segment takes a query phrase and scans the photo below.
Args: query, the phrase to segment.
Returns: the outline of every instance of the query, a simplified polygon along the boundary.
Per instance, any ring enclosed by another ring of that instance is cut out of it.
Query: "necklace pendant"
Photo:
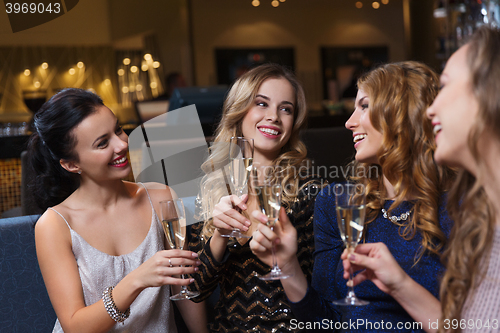
[[[399,216],[389,216],[387,212],[383,207],[381,210],[383,214],[383,217],[389,220],[394,223],[396,223],[402,221],[406,221],[410,215],[411,214],[411,210],[408,211],[403,213]]]

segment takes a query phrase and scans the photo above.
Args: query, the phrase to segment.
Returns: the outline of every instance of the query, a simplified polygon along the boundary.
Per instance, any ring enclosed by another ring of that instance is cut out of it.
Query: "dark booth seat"
[[[0,219],[0,333],[47,333],[52,332],[57,318],[50,301],[37,260],[35,245],[34,226],[40,215],[32,215]],[[179,333],[188,333],[187,329],[174,303],[175,319]]]
[[[38,264],[35,247],[34,230],[34,224],[40,215],[33,215],[0,219],[0,333],[16,333],[35,332],[39,333],[52,332],[56,320],[56,316],[49,299]]]

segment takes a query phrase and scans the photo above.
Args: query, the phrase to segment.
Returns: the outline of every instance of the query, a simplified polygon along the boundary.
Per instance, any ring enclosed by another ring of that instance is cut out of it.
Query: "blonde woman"
[[[202,292],[199,301],[209,296],[219,284],[220,298],[215,307],[215,319],[209,326],[212,332],[228,331],[235,332],[261,332],[290,331],[291,311],[279,281],[262,281],[255,275],[269,273],[270,267],[257,259],[250,250],[247,238],[223,238],[235,227],[250,236],[259,224],[247,212],[257,208],[257,204],[253,197],[245,194],[241,198],[225,195],[226,184],[220,172],[213,172],[228,163],[228,151],[227,144],[234,135],[254,140],[254,165],[267,166],[280,166],[284,176],[282,180],[283,204],[293,224],[300,232],[298,256],[302,274],[308,281],[311,276],[313,261],[312,255],[314,248],[313,240],[312,219],[315,197],[321,185],[320,181],[307,175],[305,165],[307,150],[299,138],[299,132],[305,125],[307,113],[303,89],[291,72],[279,65],[267,64],[252,69],[239,78],[232,87],[225,102],[223,116],[217,130],[211,156],[203,166],[207,173],[202,185],[203,191],[199,199],[206,221],[193,227],[190,249],[199,252],[201,264],[199,273],[193,274],[196,287]],[[234,203],[239,209],[233,208]]]
[[[439,258],[452,224],[446,212],[444,192],[452,175],[452,171],[435,166],[432,154],[435,148],[431,122],[424,113],[438,93],[438,77],[427,65],[410,61],[384,65],[365,74],[358,81],[358,90],[353,113],[345,126],[352,131],[354,144],[356,150],[353,181],[366,184],[367,196],[367,217],[363,242],[368,243],[385,241],[403,269],[435,296],[438,292],[438,276],[444,270]],[[365,306],[334,306],[331,302],[345,297],[347,293],[341,256],[344,247],[338,227],[335,206],[335,195],[331,186],[324,189],[317,199],[314,220],[315,243],[316,247],[312,286],[299,275],[282,281],[287,296],[292,302],[292,309],[302,322],[321,324],[327,319],[325,328],[367,332],[390,331],[422,331],[421,327],[414,325],[412,317],[396,301],[371,284],[360,285],[355,291],[359,298],[371,302]],[[255,234],[250,248],[263,260],[267,261],[271,242],[279,238],[282,251],[278,255],[281,259],[281,269],[293,274],[298,268],[294,251],[296,232],[283,216],[274,233],[263,224]]]
[[[384,244],[363,245],[350,260],[355,263],[355,268],[366,268],[365,272],[355,279],[355,284],[370,279],[380,288],[394,297],[418,321],[429,323],[425,327],[428,332],[497,332],[500,328],[500,299],[498,295],[500,288],[500,207],[498,159],[500,148],[500,99],[498,93],[500,86],[500,31],[483,26],[476,32],[471,41],[453,54],[447,64],[441,77],[441,91],[427,112],[434,126],[437,147],[434,158],[439,163],[463,168],[449,193],[449,211],[455,222],[448,247],[444,254],[444,261],[447,269],[442,280],[440,294],[441,303],[401,269],[394,260]],[[349,261],[345,259],[345,265],[350,266]]]

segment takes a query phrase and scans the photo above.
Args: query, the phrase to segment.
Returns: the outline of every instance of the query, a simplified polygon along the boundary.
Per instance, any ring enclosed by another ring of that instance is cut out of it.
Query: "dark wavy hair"
[[[34,116],[33,131],[28,144],[28,166],[30,174],[34,175],[29,185],[37,205],[44,210],[61,202],[77,189],[80,183],[79,175],[67,171],[61,166],[60,161],[65,160],[78,162],[78,157],[73,150],[77,142],[72,130],[87,117],[95,112],[97,108],[104,105],[100,97],[93,93],[82,89],[66,88],[49,99]]]

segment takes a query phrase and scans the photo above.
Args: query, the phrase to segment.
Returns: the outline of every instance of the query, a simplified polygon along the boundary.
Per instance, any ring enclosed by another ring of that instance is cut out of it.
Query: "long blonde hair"
[[[439,79],[437,74],[425,64],[411,61],[382,65],[360,77],[357,86],[370,96],[370,120],[374,128],[384,135],[381,147],[377,154],[379,163],[377,167],[379,172],[373,173],[365,173],[375,166],[365,163],[354,162],[354,180],[367,183],[367,223],[373,221],[380,212],[387,194],[383,182],[384,175],[394,187],[396,198],[388,210],[389,213],[409,197],[416,202],[409,220],[396,223],[400,228],[399,234],[406,240],[412,239],[418,231],[422,236],[421,250],[416,255],[416,263],[426,250],[439,255],[446,242],[446,238],[439,226],[438,211],[443,192],[449,183],[453,173],[450,169],[436,165],[433,159],[435,144],[432,125],[425,112],[437,95]]]
[[[254,68],[242,75],[232,86],[225,101],[223,108],[223,116],[217,128],[215,137],[210,156],[202,165],[202,169],[206,174],[202,180],[201,189],[201,201],[202,211],[200,216],[206,221],[201,235],[207,240],[214,232],[213,222],[210,216],[214,207],[225,193],[226,185],[220,174],[214,171],[219,170],[228,163],[228,145],[217,143],[229,143],[231,136],[242,136],[242,121],[255,100],[259,88],[264,81],[271,78],[285,78],[292,86],[295,93],[295,101],[294,122],[290,139],[282,148],[278,157],[273,161],[273,165],[278,166],[283,170],[282,186],[283,190],[283,204],[288,207],[296,198],[300,190],[298,172],[306,163],[307,150],[299,135],[300,130],[305,127],[307,118],[307,109],[304,91],[300,83],[292,72],[280,65],[274,64],[265,64]]]
[[[485,181],[481,172],[475,177],[468,171],[462,169],[450,191],[448,210],[455,223],[451,236],[450,243],[443,257],[447,269],[441,284],[440,297],[442,304],[442,318],[451,320],[456,319],[460,320],[464,305],[467,298],[474,290],[484,277],[493,240],[495,225],[494,205],[487,196],[482,185]],[[478,164],[480,170],[485,167],[484,161],[480,159],[478,151],[478,141],[480,134],[487,130],[496,136],[496,140],[500,140],[500,98],[498,94],[500,87],[500,31],[486,27],[481,27],[473,36],[468,44],[467,65],[471,75],[471,90],[478,102],[479,110],[469,136],[468,144],[473,156]],[[443,332],[445,328],[441,327],[439,331]]]

